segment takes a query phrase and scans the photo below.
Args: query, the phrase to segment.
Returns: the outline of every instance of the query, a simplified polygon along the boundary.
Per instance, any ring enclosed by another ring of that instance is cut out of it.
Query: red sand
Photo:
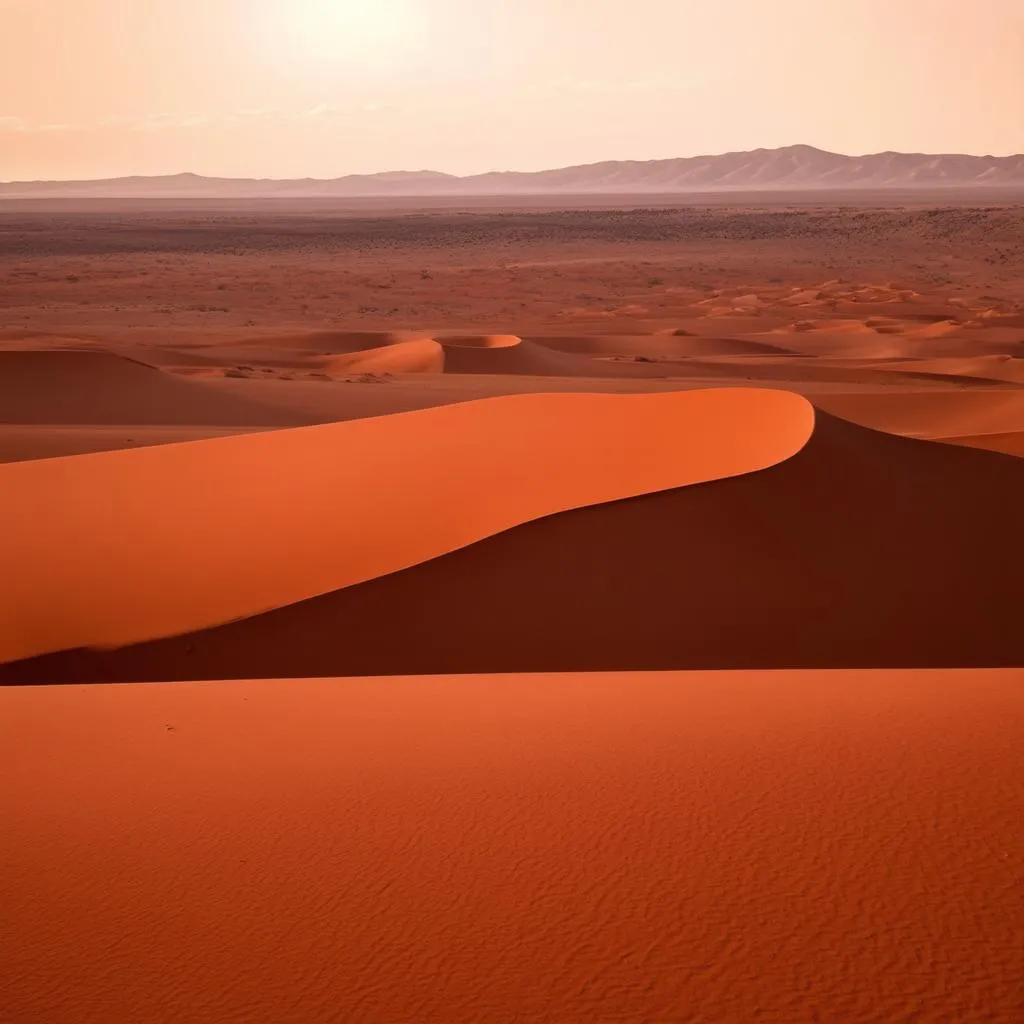
[[[1,690],[0,857],[0,1000],[5,1024],[144,1024],[475,1022],[844,1022],[1014,1022],[1024,1016],[1020,806],[1024,672],[916,671],[335,680]]]
[[[11,464],[0,468],[0,534],[6,542],[0,598],[0,662],[75,647],[127,644],[216,625],[404,569],[533,519],[570,509],[763,469],[796,454],[812,433],[814,414],[807,400],[787,392],[736,388],[648,396],[532,395],[505,397],[380,418],[143,449]]]
[[[319,1024],[514,1024],[1024,1021],[1020,812],[1024,462],[1024,446],[1024,207],[909,198],[789,195],[782,204],[646,210],[534,209],[398,216],[383,208],[213,204],[0,209],[0,461],[163,444],[167,447],[0,468],[0,656],[196,627],[197,631],[115,650],[74,650],[0,665],[0,683],[284,676],[281,682],[0,688],[0,1024]],[[613,670],[629,675],[445,676],[448,672]],[[637,668],[774,669],[785,670],[638,675]],[[334,423],[445,406],[388,422]],[[230,437],[320,421],[330,427]],[[421,678],[290,679],[383,673]]]

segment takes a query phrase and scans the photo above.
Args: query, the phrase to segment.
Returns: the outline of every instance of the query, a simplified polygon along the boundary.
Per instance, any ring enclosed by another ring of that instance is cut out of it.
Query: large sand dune
[[[0,534],[5,540],[4,590],[0,594],[0,661],[80,646],[125,644],[207,627],[395,572],[527,521],[569,509],[763,469],[797,453],[811,434],[814,412],[804,398],[781,391],[720,389],[648,396],[548,395],[515,396],[340,424],[10,465],[0,468]]]
[[[107,425],[125,424],[148,425],[191,425],[290,426],[310,422],[309,418],[242,396],[228,395],[207,389],[201,381],[184,380],[137,361],[101,351],[83,349],[0,350],[0,423]]]
[[[4,681],[115,680],[359,674],[698,668],[1001,666],[1024,664],[1024,636],[1019,627],[1020,580],[1024,579],[1024,552],[1015,541],[1024,494],[1024,463],[1013,456],[891,436],[820,414],[811,441],[794,456],[758,473],[545,517],[394,574],[222,627],[114,651],[72,652],[0,668]],[[36,649],[59,645],[51,632]]]
[[[1022,834],[1019,824],[1022,671],[847,672],[363,679],[0,690],[0,906],[0,1014],[7,1024],[151,1024],[461,1022],[746,1022],[1017,1021],[1024,1010],[1019,982]],[[447,628],[471,635],[452,609]]]

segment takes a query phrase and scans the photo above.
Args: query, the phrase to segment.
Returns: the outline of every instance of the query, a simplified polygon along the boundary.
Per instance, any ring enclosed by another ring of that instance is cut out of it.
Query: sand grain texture
[[[1024,1013],[1020,986],[1022,892],[1020,881],[1021,671],[758,673],[340,680],[1,690],[0,861],[0,998],[5,1024],[171,1024],[451,1021],[485,1024],[654,1021],[893,1022],[1014,1022]]]

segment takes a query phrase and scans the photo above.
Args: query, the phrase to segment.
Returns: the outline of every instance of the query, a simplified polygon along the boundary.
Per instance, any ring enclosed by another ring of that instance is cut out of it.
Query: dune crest
[[[342,375],[350,373],[439,373],[443,371],[445,359],[443,347],[431,338],[396,342],[377,348],[362,350],[333,357],[320,368],[325,372],[334,375]]]
[[[0,534],[5,542],[0,618],[0,662],[77,647],[115,646],[182,633],[249,616],[404,569],[515,526],[562,511],[761,470],[788,459],[802,449],[813,432],[814,408],[800,395],[765,389],[731,388],[645,396],[572,394],[511,396],[371,419],[166,446],[14,464],[0,468]]]

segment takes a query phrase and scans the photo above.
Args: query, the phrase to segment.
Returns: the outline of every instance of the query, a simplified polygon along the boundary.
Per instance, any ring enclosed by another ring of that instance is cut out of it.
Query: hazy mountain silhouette
[[[334,179],[242,179],[205,177],[191,173],[151,177],[137,176],[88,181],[13,182],[0,185],[0,197],[240,197],[301,197],[566,194],[707,192],[725,190],[768,190],[1003,187],[1024,189],[1024,154],[1004,157],[949,154],[936,155],[887,152],[863,156],[844,156],[801,144],[789,147],[698,157],[642,161],[611,161],[536,172],[492,172],[462,177],[433,171],[401,171],[346,176]]]

